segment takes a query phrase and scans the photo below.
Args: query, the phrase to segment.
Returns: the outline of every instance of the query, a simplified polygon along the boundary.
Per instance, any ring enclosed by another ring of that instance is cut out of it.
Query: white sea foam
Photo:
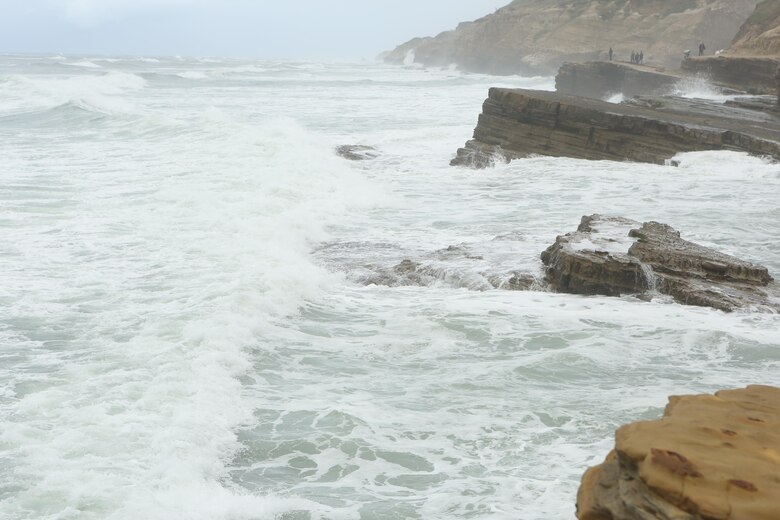
[[[205,73],[200,71],[186,71],[178,74],[181,78],[188,79],[197,80],[200,79],[205,79],[209,76]]]
[[[4,83],[0,83],[0,90],[3,94],[3,98],[0,102],[0,112],[35,110],[54,107],[69,103],[109,113],[116,112],[129,112],[133,110],[133,104],[125,95],[143,89],[146,84],[145,80],[137,75],[125,72],[112,71],[107,73],[69,77],[63,77],[51,75],[43,76],[34,76],[18,75],[12,76]]]
[[[583,214],[601,213],[670,223],[690,239],[780,269],[777,203],[780,171],[774,163],[736,153],[704,152],[679,156],[680,167],[535,157],[479,172],[447,167],[453,152],[470,135],[488,86],[550,87],[551,78],[504,78],[380,66],[319,65],[161,59],[144,79],[129,72],[137,63],[101,61],[104,72],[22,64],[0,82],[0,155],[3,276],[0,285],[0,517],[19,519],[256,519],[297,512],[292,518],[521,518],[532,520],[573,516],[577,484],[585,467],[604,458],[619,423],[660,414],[667,395],[774,382],[780,365],[777,314],[731,313],[658,302],[501,291],[470,291],[447,280],[479,280],[487,272],[540,272],[539,253],[561,233],[574,230]],[[344,275],[348,268],[391,267],[405,258],[429,258],[453,244],[469,254],[446,258],[447,277],[430,287],[363,287]],[[371,161],[351,163],[333,154],[335,144],[370,143],[380,154]],[[86,102],[124,104],[131,113],[109,110],[78,117],[68,107]],[[170,76],[202,72],[196,88]],[[55,110],[69,109],[48,121],[33,109]],[[249,67],[235,75],[214,72]]]
[[[63,64],[76,67],[91,68],[98,69],[102,67],[93,61],[87,60],[80,60],[75,62],[66,62]]]

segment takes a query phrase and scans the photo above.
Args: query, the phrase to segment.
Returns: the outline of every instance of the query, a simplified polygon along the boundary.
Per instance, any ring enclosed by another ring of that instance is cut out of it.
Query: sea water
[[[572,519],[579,479],[586,468],[604,459],[619,424],[659,417],[669,394],[702,393],[754,383],[780,384],[780,316],[750,311],[732,313],[633,298],[605,298],[494,290],[489,280],[516,272],[542,276],[539,255],[559,234],[574,230],[583,214],[601,213],[669,223],[690,239],[768,266],[780,274],[780,168],[762,159],[724,152],[682,155],[680,167],[533,157],[479,172],[447,166],[455,150],[469,138],[489,86],[552,89],[551,78],[495,77],[387,66],[156,58],[61,56],[3,56],[0,64],[0,519],[194,519]],[[416,285],[366,283],[406,259],[429,266],[435,275]],[[346,144],[373,146],[378,157],[352,163],[335,155],[333,147]]]

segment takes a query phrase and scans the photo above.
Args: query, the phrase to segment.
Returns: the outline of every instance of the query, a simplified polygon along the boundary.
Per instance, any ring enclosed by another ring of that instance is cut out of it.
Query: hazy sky
[[[277,58],[349,59],[369,58],[415,36],[430,35],[452,28],[459,22],[474,19],[507,4],[511,0],[0,0],[0,52],[45,52],[119,54],[223,56]]]

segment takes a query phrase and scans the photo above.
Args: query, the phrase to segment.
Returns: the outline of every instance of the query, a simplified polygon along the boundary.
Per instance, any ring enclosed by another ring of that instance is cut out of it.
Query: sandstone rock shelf
[[[733,150],[780,159],[780,118],[774,115],[713,104],[703,109],[698,101],[656,99],[648,101],[646,106],[618,104],[544,91],[492,88],[484,105],[472,140],[459,150],[451,164],[474,167],[486,167],[495,163],[536,154],[598,160],[627,160],[661,164],[681,152],[709,150]]]
[[[633,423],[618,429],[614,450],[602,465],[591,469],[584,475],[578,497],[577,517],[582,520],[778,520],[780,514],[780,389],[767,386],[751,386],[745,389],[718,392],[714,395],[671,397],[662,420]]]
[[[640,223],[626,218],[591,215],[583,218],[576,232],[558,236],[554,244],[541,255],[546,268],[546,280],[552,290],[576,294],[616,296],[627,294],[659,294],[669,296],[681,304],[711,307],[729,312],[741,308],[780,310],[776,286],[766,268],[719,252],[682,239],[679,232],[667,225],[654,222]]]

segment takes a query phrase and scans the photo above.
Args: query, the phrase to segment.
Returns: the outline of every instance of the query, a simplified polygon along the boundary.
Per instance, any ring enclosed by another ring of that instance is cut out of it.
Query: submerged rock
[[[464,288],[476,291],[485,291],[495,289],[514,291],[522,291],[539,290],[543,289],[543,284],[534,274],[519,272],[512,272],[504,274],[492,274],[481,272],[476,272],[441,263],[435,264],[406,259],[391,268],[376,268],[370,275],[362,277],[358,280],[365,285],[376,285],[394,287],[414,286],[427,287],[440,285],[452,287]],[[479,261],[480,257],[462,257]]]
[[[584,475],[578,495],[577,517],[582,520],[776,520],[780,517],[780,389],[766,386],[751,386],[745,389],[719,392],[714,395],[671,397],[662,420],[638,422],[620,428],[617,433],[615,447],[602,465],[591,469]]]
[[[378,151],[374,147],[363,145],[343,145],[336,148],[336,153],[347,160],[358,161],[373,159],[379,156]]]
[[[542,253],[542,260],[546,268],[546,279],[554,291],[578,294],[615,296],[646,293],[668,295],[681,304],[711,307],[729,312],[741,308],[750,307],[780,310],[777,301],[770,292],[777,292],[773,280],[765,267],[753,264],[682,239],[679,232],[667,225],[655,222],[641,223],[629,219],[593,215],[584,217],[576,232],[557,237],[555,243]]]

